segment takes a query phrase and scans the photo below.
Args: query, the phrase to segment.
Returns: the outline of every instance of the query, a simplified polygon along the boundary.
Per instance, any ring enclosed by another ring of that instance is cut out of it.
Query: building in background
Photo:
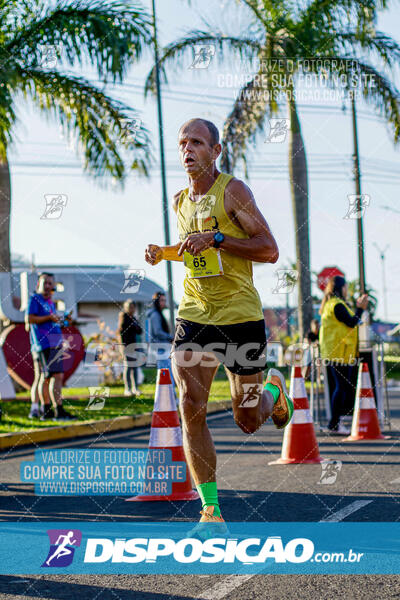
[[[72,276],[75,292],[75,300],[77,307],[77,320],[82,335],[87,338],[98,331],[98,321],[104,322],[106,327],[115,330],[117,326],[119,312],[127,299],[131,298],[136,302],[139,320],[144,324],[145,313],[154,293],[158,291],[164,291],[162,287],[153,281],[146,278],[144,270],[133,270],[126,265],[58,265],[43,264],[37,265],[29,271],[34,275],[44,271],[53,273],[57,283],[62,285],[66,275]],[[20,273],[27,270],[26,266],[15,266],[13,270],[13,299],[15,306],[19,308],[20,296]],[[71,308],[66,305],[64,310]],[[54,298],[57,299],[57,291]]]

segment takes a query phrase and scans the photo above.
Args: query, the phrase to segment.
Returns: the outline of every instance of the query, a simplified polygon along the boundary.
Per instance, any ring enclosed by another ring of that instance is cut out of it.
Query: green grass
[[[97,420],[110,419],[121,416],[130,416],[152,411],[154,402],[155,383],[144,383],[141,387],[142,396],[138,399],[123,396],[124,386],[110,386],[110,393],[119,395],[106,400],[104,408],[100,410],[87,410],[89,397],[87,388],[63,388],[63,404],[66,410],[79,418],[73,423],[80,423],[91,420]],[[28,418],[30,407],[30,402],[23,399],[28,397],[26,391],[17,395],[16,400],[1,403],[2,411],[2,418],[0,422],[0,433],[19,432],[29,430],[36,430],[68,423],[66,422],[32,420]],[[230,399],[230,394],[228,381],[217,380],[213,382],[210,394],[210,401],[216,401]],[[75,396],[82,396],[80,399]]]
[[[121,416],[130,416],[152,411],[154,402],[156,369],[145,369],[146,382],[141,387],[142,396],[138,399],[127,398],[123,396],[124,389],[122,385],[109,385],[111,394],[117,395],[106,400],[103,410],[87,410],[89,396],[87,387],[77,388],[63,388],[63,403],[65,408],[79,419],[73,423],[95,420],[110,419]],[[0,403],[2,410],[2,418],[0,422],[0,433],[18,432],[62,425],[68,422],[29,420],[28,416],[30,408],[29,394],[25,391],[17,394],[16,400]],[[229,385],[222,367],[218,372],[211,388],[209,400],[214,401],[226,400],[230,399]],[[390,357],[387,362],[385,357],[387,376],[394,379],[400,379],[400,364],[397,357]],[[310,393],[310,382],[306,381],[306,392]],[[289,375],[289,369],[282,369],[285,375]],[[285,381],[289,388],[289,380]]]
[[[392,355],[385,355],[386,377],[389,379],[400,380],[400,356]]]

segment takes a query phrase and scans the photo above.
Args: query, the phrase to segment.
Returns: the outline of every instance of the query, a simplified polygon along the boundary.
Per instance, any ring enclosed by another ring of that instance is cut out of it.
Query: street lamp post
[[[153,20],[154,42],[155,70],[156,88],[159,132],[160,158],[162,189],[162,203],[165,245],[170,245],[168,202],[166,179],[165,154],[164,151],[164,136],[162,112],[160,79],[159,68],[159,60],[157,36],[156,11],[155,6],[155,0],[152,0],[152,12]],[[174,300],[173,291],[172,268],[171,261],[166,261],[168,295],[168,299],[170,318],[170,322],[172,329],[174,326]]]
[[[379,247],[376,242],[374,245],[377,249],[380,255],[382,270],[382,279],[383,293],[384,311],[384,315],[386,322],[388,318],[387,299],[386,277],[385,268],[385,254],[389,247],[389,245],[386,246],[383,250],[379,248]]]

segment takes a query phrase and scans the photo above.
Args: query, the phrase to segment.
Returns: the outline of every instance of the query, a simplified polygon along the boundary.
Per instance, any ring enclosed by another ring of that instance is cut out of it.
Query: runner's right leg
[[[175,380],[178,384],[182,422],[183,440],[183,446],[187,462],[191,473],[202,501],[203,517],[222,521],[218,501],[216,479],[216,453],[212,438],[206,422],[208,396],[214,376],[218,367],[218,362],[212,353],[194,352],[190,350],[178,350],[171,352],[172,364]],[[203,515],[206,510],[207,516]]]
[[[179,349],[172,352],[172,364],[174,376],[177,383],[179,392],[182,423],[184,450],[195,485],[209,481],[215,481],[216,459],[216,454],[213,442],[206,422],[207,404],[209,393],[214,376],[218,367],[214,356],[211,362],[209,354],[187,350],[181,351]],[[206,361],[213,366],[203,366]]]

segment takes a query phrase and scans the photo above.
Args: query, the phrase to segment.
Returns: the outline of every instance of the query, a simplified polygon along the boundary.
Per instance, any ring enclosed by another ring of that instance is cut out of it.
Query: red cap
[[[369,372],[368,364],[367,362],[363,362],[362,365],[362,371],[365,372]]]

